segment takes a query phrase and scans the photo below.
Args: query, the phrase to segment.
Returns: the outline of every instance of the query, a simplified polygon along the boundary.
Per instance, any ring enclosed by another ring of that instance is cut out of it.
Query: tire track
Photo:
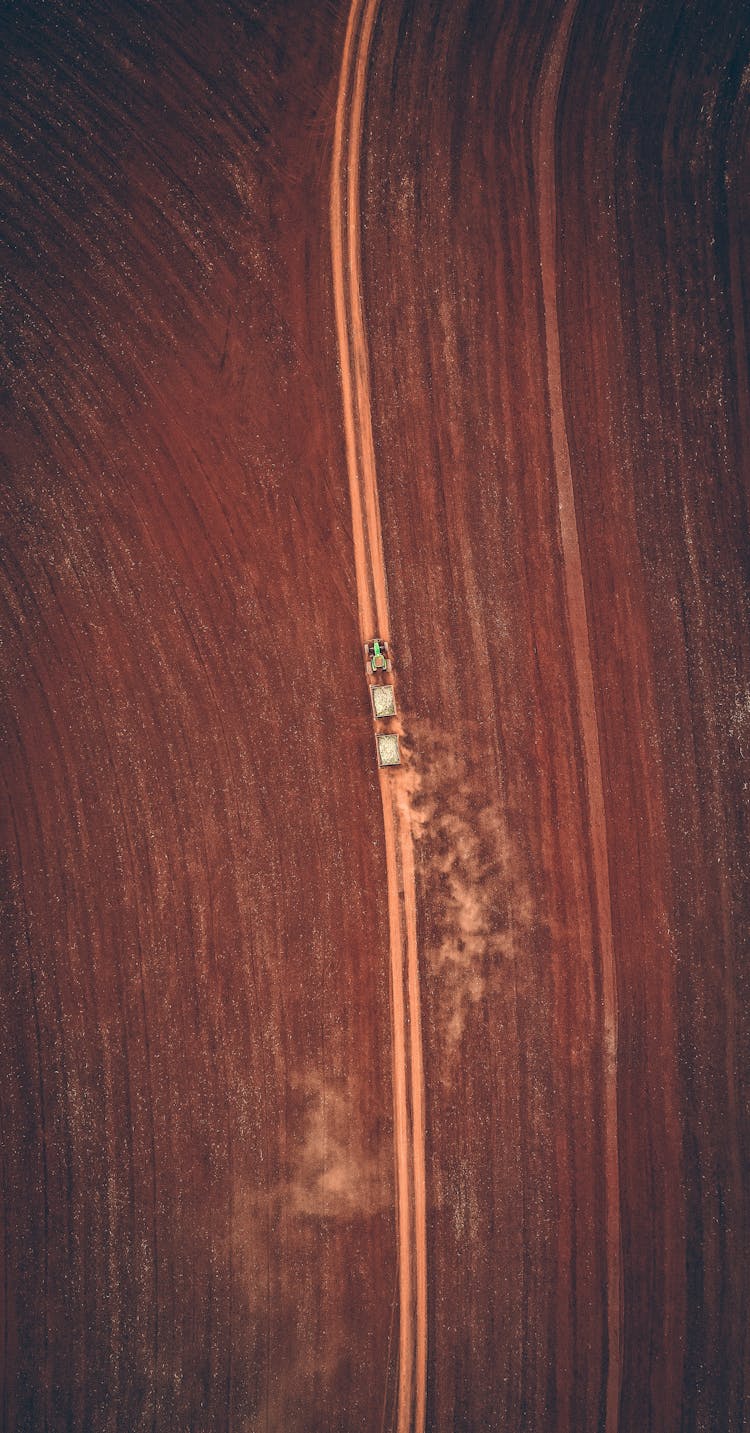
[[[553,462],[558,503],[567,613],[582,741],[595,903],[595,913],[602,964],[603,1075],[607,1300],[606,1433],[617,1433],[621,1385],[622,1295],[617,1083],[618,1016],[607,837],[599,733],[594,690],[590,636],[563,399],[557,300],[557,261],[556,156],[555,140],[559,93],[578,0],[570,0],[564,10],[541,83],[536,136],[536,162],[540,260]]]
[[[397,1433],[424,1430],[426,1410],[427,1312],[426,1189],[424,1091],[413,838],[403,773],[379,771],[384,826],[388,897],[392,1026],[392,1053],[397,1211],[399,1314],[399,1350],[397,1412]],[[338,89],[331,177],[330,214],[335,316],[339,352],[361,641],[370,640],[375,633],[390,641],[387,589],[372,429],[369,367],[361,285],[360,248],[360,158],[368,62],[379,0],[353,0],[348,19]]]

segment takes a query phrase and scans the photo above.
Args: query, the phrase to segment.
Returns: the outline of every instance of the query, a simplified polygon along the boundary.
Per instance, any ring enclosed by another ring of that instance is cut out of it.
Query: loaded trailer
[[[380,723],[390,723],[391,719],[396,717],[395,690],[392,680],[388,680],[392,667],[388,644],[385,640],[375,637],[364,645],[365,661],[373,715],[376,725],[376,742],[379,767],[399,766],[401,762],[398,734],[394,730],[380,728]]]

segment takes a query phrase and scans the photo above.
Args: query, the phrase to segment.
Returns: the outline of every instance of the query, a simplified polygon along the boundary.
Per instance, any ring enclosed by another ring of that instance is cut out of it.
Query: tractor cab
[[[388,650],[387,643],[380,639],[376,638],[374,640],[365,644],[365,652],[368,671],[374,674],[388,671],[390,665],[388,657]]]

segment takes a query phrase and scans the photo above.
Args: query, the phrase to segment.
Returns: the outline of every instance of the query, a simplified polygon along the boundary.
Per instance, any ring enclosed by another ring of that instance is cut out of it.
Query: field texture
[[[1,14],[0,237],[3,304],[0,514],[2,964],[0,968],[0,1429],[10,1433],[742,1433],[750,1420],[750,11],[734,0],[237,0],[9,0]],[[378,770],[362,642],[389,640],[402,765]]]

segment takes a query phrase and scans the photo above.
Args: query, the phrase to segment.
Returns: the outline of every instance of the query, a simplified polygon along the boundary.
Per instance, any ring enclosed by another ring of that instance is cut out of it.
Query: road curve
[[[397,1422],[399,1433],[424,1430],[426,1413],[427,1315],[426,1191],[424,1090],[413,837],[402,773],[379,771],[384,825],[387,875],[392,1008],[392,1050],[399,1284],[399,1356]],[[368,61],[379,0],[353,0],[348,19],[337,95],[330,195],[331,246],[336,327],[340,364],[360,632],[363,643],[376,634],[390,640],[387,588],[373,439],[367,340],[362,300],[360,253],[360,158]]]

